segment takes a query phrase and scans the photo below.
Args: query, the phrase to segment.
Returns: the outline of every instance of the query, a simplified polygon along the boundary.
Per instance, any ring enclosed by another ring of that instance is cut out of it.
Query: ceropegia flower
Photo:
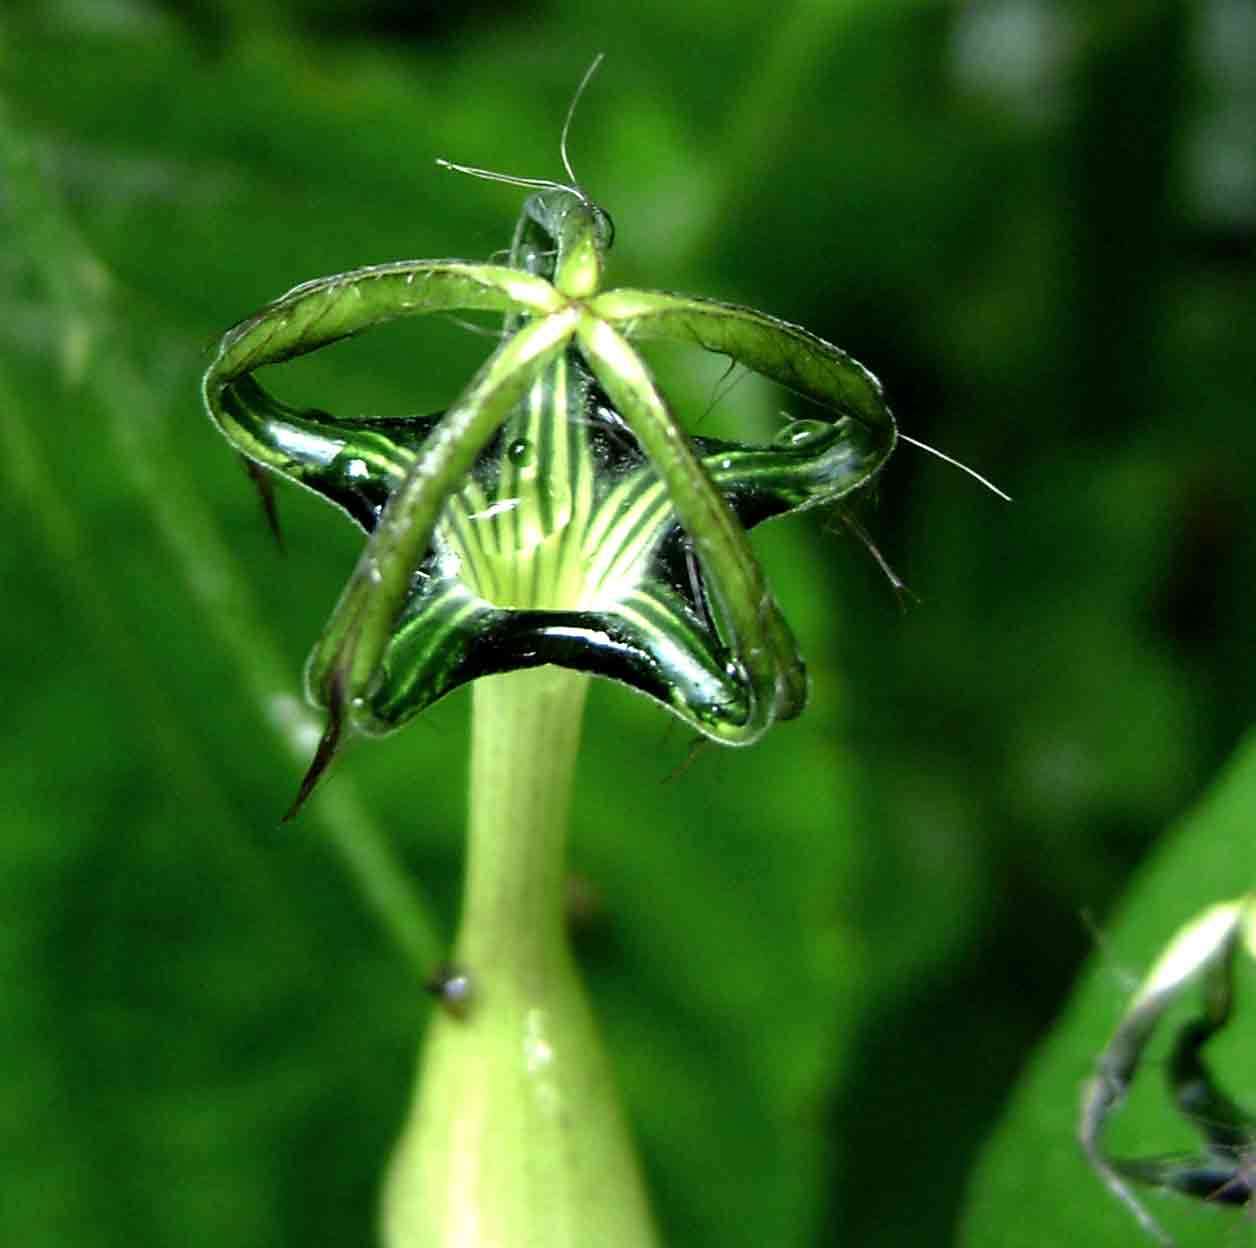
[[[557,663],[622,682],[653,698],[707,737],[735,745],[755,740],[775,719],[796,716],[805,701],[805,674],[795,643],[747,541],[746,530],[773,516],[834,501],[869,481],[893,451],[897,430],[875,377],[841,350],[796,326],[741,306],[677,294],[599,287],[612,232],[608,216],[575,187],[550,186],[527,199],[506,265],[453,260],[391,262],[301,284],[228,332],[204,380],[210,416],[248,461],[310,488],[341,508],[371,536],[306,670],[308,695],[329,712],[329,726],[297,801],[299,806],[334,753],[345,726],[372,734],[395,729],[449,691],[483,674]],[[506,318],[499,346],[447,410],[429,418],[360,418],[290,407],[264,390],[252,373],[395,318],[462,309],[501,311]],[[668,338],[718,352],[814,401],[814,415],[788,423],[769,445],[689,437],[671,411],[632,342]]]
[[[1144,1230],[1161,1245],[1174,1243],[1135,1193],[1134,1185],[1181,1193],[1217,1205],[1248,1206],[1256,1195],[1256,1115],[1236,1101],[1213,1073],[1202,1051],[1231,1022],[1235,1007],[1235,966],[1244,956],[1256,958],[1256,895],[1212,906],[1177,931],[1134,994],[1083,1089],[1078,1136],[1084,1152],[1111,1192],[1128,1207]],[[1146,1058],[1150,1042],[1169,1010],[1194,994],[1199,1000],[1198,1013],[1179,1029],[1164,1071],[1177,1110],[1203,1141],[1199,1153],[1132,1157],[1112,1157],[1104,1138],[1111,1118],[1129,1093]]]

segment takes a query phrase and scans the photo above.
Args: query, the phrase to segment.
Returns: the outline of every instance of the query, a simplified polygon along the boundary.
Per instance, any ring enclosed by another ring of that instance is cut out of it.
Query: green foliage
[[[1099,6],[801,3],[770,23],[759,4],[442,6],[403,39],[374,6],[284,3],[40,0],[4,8],[0,78],[10,136],[35,152],[57,214],[0,193],[0,471],[6,492],[5,749],[0,755],[0,1206],[7,1240],[28,1245],[369,1243],[379,1176],[404,1111],[424,1004],[415,983],[450,928],[460,873],[466,706],[453,698],[391,740],[353,750],[295,828],[274,832],[317,730],[296,708],[301,662],[351,568],[360,539],[312,498],[281,497],[289,553],[279,557],[232,455],[199,411],[197,380],[222,329],[305,277],[408,256],[492,256],[519,196],[441,173],[435,156],[555,176],[558,127],[575,81],[595,50],[612,50],[571,134],[576,171],[617,221],[614,284],[672,287],[753,304],[841,343],[882,377],[903,428],[986,470],[1018,500],[1010,509],[903,447],[861,521],[923,602],[901,617],[877,572],[836,522],[792,521],[755,543],[812,673],[811,710],[749,751],[700,751],[641,699],[596,687],[576,797],[574,861],[593,904],[577,941],[671,1245],[946,1243],[976,1150],[1091,941],[1079,913],[1104,917],[1135,863],[1232,751],[1254,704],[1251,341],[1250,88],[1214,36],[1218,3]],[[482,338],[437,323],[388,328],[292,365],[285,398],[348,412],[428,413],[445,405],[488,353]],[[688,427],[718,436],[726,412],[774,427],[780,396],[741,382],[707,417],[723,362],[658,360]],[[1041,1171],[1020,1170],[1028,1212],[1081,1199],[1124,1245],[1136,1235],[1073,1159],[1074,1090]],[[1141,938],[1115,955],[1133,973],[1185,916],[1251,881],[1218,861],[1215,890],[1196,872],[1136,902]],[[1189,1223],[1237,1236],[1245,1224],[1186,1205]],[[1030,15],[1030,30],[989,23],[1002,9]]]

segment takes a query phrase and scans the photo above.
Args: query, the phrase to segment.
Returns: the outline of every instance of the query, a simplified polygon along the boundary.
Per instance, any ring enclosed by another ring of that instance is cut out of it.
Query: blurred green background
[[[1071,1148],[1075,1086],[1125,998],[1116,974],[1096,980],[1106,1023],[1054,1075],[1056,1186],[1034,1171],[1043,1144],[1011,1111],[998,1138],[1018,1163],[970,1190],[970,1176],[1025,1066],[1158,836],[1207,789],[1251,718],[1256,374],[1256,6],[1241,0],[713,3],[406,3],[401,0],[8,0],[0,17],[0,427],[6,517],[0,832],[0,1239],[28,1246],[371,1244],[377,1180],[403,1114],[426,1003],[417,983],[456,917],[467,699],[457,695],[396,737],[354,749],[297,824],[276,829],[301,773],[300,666],[353,562],[359,535],[310,496],[281,495],[288,553],[277,553],[239,466],[200,410],[197,381],[222,330],[298,281],[367,263],[422,255],[485,258],[507,244],[522,193],[439,171],[437,156],[533,176],[559,176],[558,134],[573,87],[596,51],[609,55],[575,117],[570,150],[580,178],[618,226],[611,280],[750,302],[840,343],[880,375],[904,429],[985,471],[1017,499],[1008,507],[948,467],[903,445],[858,519],[915,595],[905,606],[838,517],[801,516],[755,538],[814,675],[811,709],[750,751],[700,751],[654,707],[608,685],[594,690],[572,851],[583,900],[576,934],[671,1246],[953,1243],[970,1202],[986,1221],[971,1241],[994,1244],[1063,1201],[1106,1203]],[[437,321],[387,328],[291,366],[285,392],[348,413],[424,413],[445,405],[486,352],[485,339]],[[1251,884],[1255,786],[1242,778],[1213,837],[1207,889],[1187,883],[1199,854],[1160,859],[1123,972],[1134,975],[1195,907]],[[688,421],[766,422],[795,401],[747,379],[705,416],[724,364],[690,355],[658,361]],[[363,851],[396,855],[437,929],[384,923],[356,883]],[[1123,1213],[1107,1238],[1030,1229],[1024,1243],[1136,1243]],[[1253,1232],[1200,1210],[1206,1243]]]

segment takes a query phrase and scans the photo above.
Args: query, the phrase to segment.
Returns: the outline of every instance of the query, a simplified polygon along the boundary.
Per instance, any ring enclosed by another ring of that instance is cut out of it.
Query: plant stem
[[[483,678],[474,687],[469,837],[465,899],[453,967],[470,978],[471,993],[464,1016],[439,1009],[427,1037],[416,1102],[392,1166],[385,1197],[384,1241],[388,1248],[462,1248],[583,1248],[592,1242],[610,1248],[653,1248],[657,1243],[636,1160],[593,1018],[567,942],[564,919],[564,857],[572,782],[588,677],[564,669],[544,667]]]

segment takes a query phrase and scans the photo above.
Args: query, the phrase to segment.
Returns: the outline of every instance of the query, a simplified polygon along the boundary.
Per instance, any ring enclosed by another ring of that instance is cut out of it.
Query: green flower
[[[393,730],[449,691],[481,675],[551,663],[614,679],[649,695],[704,735],[727,744],[745,744],[801,710],[807,693],[803,663],[745,536],[750,527],[774,516],[834,501],[869,481],[892,453],[897,431],[876,379],[851,357],[805,330],[744,307],[667,293],[599,289],[612,232],[608,216],[574,188],[553,186],[527,199],[506,265],[406,260],[303,283],[227,333],[204,381],[209,415],[247,460],[308,487],[343,509],[371,538],[307,667],[307,693],[330,714],[327,732],[296,802],[300,805],[335,752],[345,726],[372,734]],[[287,406],[263,390],[251,373],[392,319],[458,309],[495,310],[507,314],[500,344],[449,410],[428,419],[352,419]],[[650,338],[676,339],[716,351],[822,405],[826,419],[795,420],[768,446],[689,437],[673,417],[631,342]]]

